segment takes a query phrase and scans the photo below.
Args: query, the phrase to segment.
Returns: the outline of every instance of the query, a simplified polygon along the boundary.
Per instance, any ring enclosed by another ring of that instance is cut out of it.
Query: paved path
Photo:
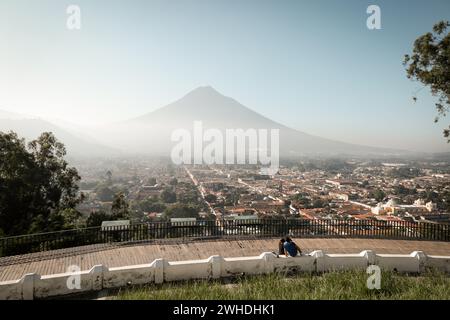
[[[273,251],[277,250],[278,239],[263,239],[225,240],[208,240],[187,242],[155,243],[148,243],[129,245],[98,245],[64,249],[18,256],[0,258],[0,281],[20,279],[24,274],[34,272],[43,275],[66,272],[70,265],[80,266],[82,270],[89,270],[93,265],[101,264],[110,267],[149,263],[158,258],[164,258],[170,261],[208,258],[213,255],[221,255],[225,257],[254,256],[266,251]],[[450,242],[417,241],[405,240],[353,239],[294,239],[305,252],[321,249],[328,253],[358,253],[363,250],[370,249],[378,253],[398,253],[407,254],[417,250],[433,255],[450,255]]]

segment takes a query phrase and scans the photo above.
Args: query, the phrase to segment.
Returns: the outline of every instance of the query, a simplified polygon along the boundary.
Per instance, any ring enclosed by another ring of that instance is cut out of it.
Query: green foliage
[[[440,200],[439,200],[437,204],[439,209],[444,210],[448,212],[450,212],[450,191],[444,191],[442,195]]]
[[[446,116],[450,106],[450,33],[447,31],[450,26],[449,21],[441,21],[435,24],[432,31],[421,36],[414,42],[413,53],[410,55],[405,55],[404,61],[408,78],[420,81],[424,85],[430,87],[432,94],[438,97],[438,102],[435,104],[438,114],[434,121],[437,122],[441,116]],[[450,127],[444,130],[444,135],[450,143]]]
[[[428,189],[425,191],[420,193],[420,197],[426,201],[424,202],[430,202],[428,201],[437,202],[439,198],[439,197],[438,193],[430,189]]]
[[[109,202],[113,200],[115,193],[111,188],[104,184],[99,184],[95,190],[98,199],[103,202]]]
[[[111,215],[106,213],[106,212],[101,210],[99,211],[95,211],[90,213],[86,221],[86,226],[89,227],[94,227],[101,226],[102,222],[105,221],[111,221],[112,219]]]
[[[375,191],[371,192],[369,196],[379,202],[381,202],[386,196],[386,195],[384,191],[380,189],[376,189]]]
[[[67,208],[62,210],[59,214],[63,217],[64,224],[63,225],[63,229],[73,229],[81,227],[83,227],[83,224],[81,220],[82,216],[80,212],[73,208]]]
[[[60,230],[73,223],[71,214],[63,214],[66,209],[72,209],[83,200],[83,195],[78,193],[78,184],[80,177],[76,169],[68,166],[68,164],[64,159],[66,152],[64,145],[57,141],[52,133],[44,132],[35,140],[29,143],[27,148],[25,141],[12,132],[8,133],[0,133],[0,184],[0,227],[6,235],[11,235],[49,231]]]
[[[170,207],[165,210],[164,215],[168,218],[197,218],[199,217],[198,212],[199,214],[199,211],[197,207],[191,205],[181,204],[177,204]]]
[[[224,205],[229,206],[233,206],[237,204],[240,198],[240,194],[239,190],[233,188],[224,193],[225,201]]]
[[[438,209],[449,212],[450,210],[450,191],[446,190],[441,190],[439,193],[431,189],[427,189],[426,191],[422,192],[420,192],[419,197],[423,199],[426,202],[430,202],[430,201],[437,204]]]
[[[326,202],[319,198],[315,198],[313,201],[312,206],[314,208],[324,208],[326,206]]]
[[[168,203],[175,203],[177,200],[177,196],[175,192],[170,189],[166,189],[161,193],[160,197],[163,202]]]
[[[217,200],[217,196],[216,196],[213,194],[208,194],[205,196],[205,200],[210,203],[215,203]]]
[[[402,299],[413,299],[446,300],[450,299],[450,278],[443,274],[435,272],[426,273],[418,277],[398,274],[391,272],[383,271],[381,275],[381,290],[371,290],[366,287],[368,274],[363,271],[344,271],[326,273],[319,275],[308,273],[302,273],[291,276],[281,273],[276,273],[260,276],[246,276],[235,279],[233,283],[225,284],[219,280],[209,281],[189,281],[182,283],[168,283],[161,285],[152,284],[143,287],[126,289],[120,292],[116,299],[126,300],[131,299],[137,299],[142,300],[147,299],[200,300],[207,299],[222,300],[247,299],[258,300],[277,299],[290,300],[321,299],[344,300],[367,299],[373,300]]]
[[[111,208],[111,216],[112,220],[126,220],[130,219],[130,212],[129,205],[125,198],[125,196],[121,191],[114,196],[113,202]]]
[[[396,195],[402,196],[413,195],[417,194],[417,190],[415,189],[411,189],[407,188],[402,185],[399,185],[394,187],[393,193]]]
[[[290,199],[297,205],[299,205],[304,208],[311,208],[311,200],[307,194],[300,193],[293,195]]]
[[[108,185],[111,185],[112,183],[112,172],[109,170],[108,170],[105,175],[106,180]]]
[[[354,166],[341,159],[313,159],[315,160],[304,161],[298,165],[301,172],[316,170],[323,170],[332,173],[348,173],[353,172]]]
[[[169,183],[170,185],[175,186],[178,184],[178,180],[174,177],[170,179]]]
[[[138,203],[138,207],[141,211],[146,212],[162,212],[166,209],[166,205],[163,203],[157,198],[149,198]]]
[[[199,205],[200,194],[194,185],[189,185],[186,189],[181,192],[180,193],[178,197],[178,202],[190,204],[195,205]]]
[[[405,179],[414,178],[421,175],[421,170],[417,168],[404,167],[400,167],[398,168],[392,168],[388,173],[389,176],[393,178]]]

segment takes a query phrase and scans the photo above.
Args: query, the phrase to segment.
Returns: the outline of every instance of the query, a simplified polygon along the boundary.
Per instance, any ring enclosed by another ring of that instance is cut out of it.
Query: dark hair
[[[280,239],[278,246],[279,246],[279,255],[281,255],[285,254],[284,248],[285,238],[281,238],[283,239]]]
[[[286,237],[286,241],[288,242],[292,242],[292,239],[290,237]]]

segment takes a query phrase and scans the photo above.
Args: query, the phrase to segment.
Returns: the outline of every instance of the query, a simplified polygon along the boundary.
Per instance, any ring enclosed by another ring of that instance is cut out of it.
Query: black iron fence
[[[7,256],[103,243],[126,243],[152,240],[175,239],[240,238],[248,236],[257,237],[280,237],[289,235],[293,237],[365,238],[450,241],[450,225],[420,222],[365,220],[341,220],[271,219],[235,220],[223,219],[214,221],[172,222],[156,222],[104,228],[96,227],[61,231],[0,238],[0,256]]]

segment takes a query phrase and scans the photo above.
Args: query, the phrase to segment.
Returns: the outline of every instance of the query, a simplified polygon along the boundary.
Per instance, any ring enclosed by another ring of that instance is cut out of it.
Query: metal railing
[[[153,240],[174,239],[239,238],[248,236],[257,237],[281,237],[289,235],[293,237],[363,238],[397,239],[450,241],[450,225],[420,222],[365,220],[337,220],[321,219],[317,220],[297,219],[268,219],[234,220],[223,219],[212,221],[177,222],[154,222],[104,228],[95,227],[0,238],[0,256],[7,256],[104,243],[127,243]]]

